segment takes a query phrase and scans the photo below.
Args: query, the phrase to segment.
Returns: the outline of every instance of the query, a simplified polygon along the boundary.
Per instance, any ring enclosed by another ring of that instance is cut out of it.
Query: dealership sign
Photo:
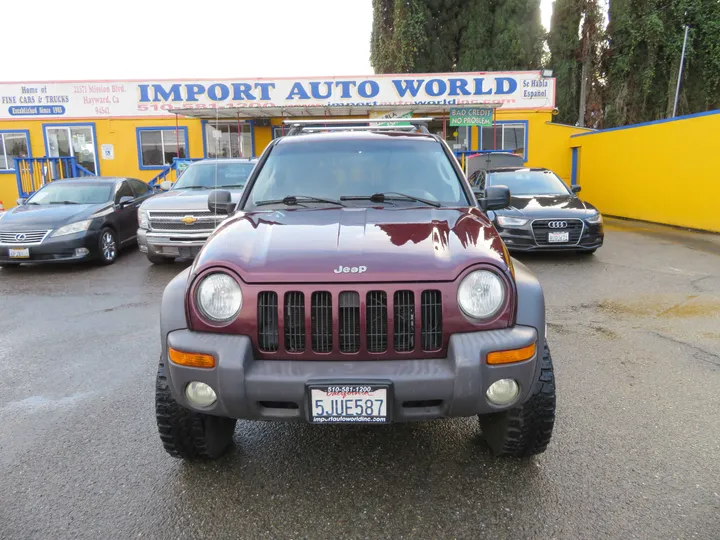
[[[494,109],[490,108],[474,107],[467,108],[450,108],[449,117],[449,126],[489,126],[493,125],[494,113]]]
[[[316,106],[320,107],[383,108],[405,108],[421,105],[435,105],[451,107],[491,104],[506,109],[553,109],[555,104],[555,78],[542,78],[540,72],[494,72],[415,75],[378,75],[363,77],[337,77],[269,79],[142,81],[8,83],[0,83],[0,118],[81,118],[159,116],[175,109],[262,108]]]

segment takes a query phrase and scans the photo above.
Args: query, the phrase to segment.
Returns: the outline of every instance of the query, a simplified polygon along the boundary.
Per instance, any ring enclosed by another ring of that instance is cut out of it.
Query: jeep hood
[[[141,205],[143,209],[151,211],[208,211],[207,203],[210,190],[184,189],[178,189],[161,193],[150,198]],[[242,188],[234,189],[222,188],[226,190],[230,191],[232,200],[236,203],[239,202],[242,192]]]
[[[505,249],[499,236],[485,215],[475,208],[332,208],[320,209],[286,210],[240,213],[218,227],[194,262],[194,271],[219,264],[233,268],[247,283],[289,283],[451,281],[469,266],[486,261],[506,269]],[[339,271],[353,268],[366,267],[364,273]]]

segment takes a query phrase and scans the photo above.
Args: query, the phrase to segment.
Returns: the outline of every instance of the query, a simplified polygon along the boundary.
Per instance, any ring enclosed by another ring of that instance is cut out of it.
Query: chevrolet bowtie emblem
[[[184,217],[181,220],[184,224],[189,225],[190,225],[194,224],[197,220],[198,219],[194,217],[189,215]]]

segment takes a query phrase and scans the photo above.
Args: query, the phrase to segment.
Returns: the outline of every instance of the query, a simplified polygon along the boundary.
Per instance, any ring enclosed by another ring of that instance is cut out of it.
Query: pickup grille
[[[539,245],[560,245],[577,244],[581,237],[584,225],[581,219],[544,219],[533,221],[532,228],[536,243]],[[569,238],[568,242],[558,243],[549,243],[548,238],[550,232],[569,232]],[[559,228],[550,228],[549,223],[565,222],[567,226]]]
[[[264,353],[289,353],[291,357],[305,353],[334,354],[337,358],[364,352],[371,354],[426,352],[438,351],[443,348],[441,292],[437,290],[398,290],[394,291],[370,290],[365,292],[345,291],[334,294],[328,291],[288,291],[280,295],[282,305],[278,303],[278,293],[271,291],[258,292],[256,345]]]
[[[152,231],[187,232],[211,232],[228,216],[213,214],[208,211],[194,211],[182,212],[172,211],[166,212],[150,211],[148,215],[150,227]],[[196,220],[194,222],[190,221],[192,219]]]

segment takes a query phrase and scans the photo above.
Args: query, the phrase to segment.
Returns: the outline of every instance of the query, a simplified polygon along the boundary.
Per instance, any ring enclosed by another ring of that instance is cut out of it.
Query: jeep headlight
[[[140,207],[138,210],[138,220],[139,228],[144,229],[149,229],[149,219],[147,210]]]
[[[51,236],[59,236],[73,234],[86,231],[89,227],[92,221],[93,220],[84,220],[60,227]]]
[[[457,299],[460,309],[468,316],[475,319],[486,319],[496,314],[503,305],[505,300],[506,290],[504,282],[493,272],[486,270],[477,270],[467,275],[462,281],[458,289]]]
[[[196,299],[198,307],[203,316],[211,321],[221,323],[230,321],[237,315],[242,306],[242,293],[238,282],[226,273],[216,272],[204,277],[197,288]]]

